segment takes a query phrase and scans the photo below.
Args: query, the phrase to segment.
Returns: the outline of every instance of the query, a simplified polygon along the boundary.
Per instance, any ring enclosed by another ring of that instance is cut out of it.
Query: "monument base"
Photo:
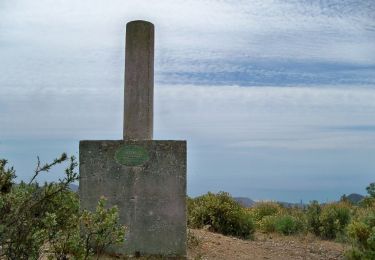
[[[163,141],[147,140],[127,141],[122,140],[118,141],[80,141],[79,152],[79,161],[80,179],[79,192],[81,208],[94,211],[100,196],[108,198],[108,206],[117,205],[119,209],[120,223],[128,227],[123,245],[111,248],[108,253],[112,253],[130,256],[141,255],[149,256],[153,255],[182,258],[186,257],[186,175],[186,141]]]

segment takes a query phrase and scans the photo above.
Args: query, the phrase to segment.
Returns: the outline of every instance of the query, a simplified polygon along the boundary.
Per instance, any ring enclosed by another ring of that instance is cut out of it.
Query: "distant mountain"
[[[359,194],[353,193],[351,194],[347,196],[346,195],[347,201],[348,199],[351,203],[356,204],[360,202],[364,197],[364,196]]]
[[[234,197],[233,199],[241,205],[241,206],[246,207],[252,207],[256,202],[249,198],[245,197]]]

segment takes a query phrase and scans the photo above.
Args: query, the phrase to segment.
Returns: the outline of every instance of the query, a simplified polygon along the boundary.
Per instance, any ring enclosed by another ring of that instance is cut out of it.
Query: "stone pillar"
[[[125,91],[124,122],[124,129],[123,136],[125,140],[153,140],[153,99],[154,77],[154,24],[144,21],[133,21],[126,24],[126,43],[125,66]]]
[[[134,21],[127,24],[125,66],[125,91],[124,140],[100,140],[80,141],[79,154],[80,179],[79,192],[81,209],[95,211],[97,203],[101,196],[105,196],[108,201],[108,206],[117,206],[119,210],[119,223],[127,227],[124,244],[107,248],[106,252],[111,254],[129,256],[145,256],[149,259],[186,259],[187,240],[186,197],[186,141],[164,141],[152,140],[153,130],[153,80],[154,46],[154,27],[151,23],[143,21]]]

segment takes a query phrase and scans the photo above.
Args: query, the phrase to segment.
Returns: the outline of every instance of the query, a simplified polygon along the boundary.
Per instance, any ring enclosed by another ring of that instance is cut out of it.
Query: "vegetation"
[[[285,215],[278,217],[275,222],[275,230],[279,233],[286,235],[290,235],[298,233],[300,233],[303,229],[304,228],[303,223],[300,222],[300,220],[293,216],[288,215]]]
[[[15,183],[16,174],[12,167],[7,167],[7,160],[0,160],[0,259],[37,259],[42,256],[55,259],[89,259],[95,256],[99,257],[109,246],[124,242],[125,227],[118,224],[118,211],[116,207],[109,208],[105,206],[105,198],[100,198],[95,213],[79,209],[79,199],[77,194],[69,190],[69,185],[78,179],[76,159],[63,154],[51,163],[42,165],[38,159],[34,175],[29,182]],[[345,195],[339,202],[324,204],[313,201],[306,207],[301,208],[297,207],[289,208],[275,202],[261,202],[250,208],[244,208],[233,199],[229,194],[224,192],[214,193],[208,193],[200,197],[187,199],[188,209],[188,226],[192,228],[206,228],[212,231],[245,239],[251,239],[255,231],[266,233],[278,233],[284,235],[290,235],[309,232],[323,239],[328,239],[352,244],[351,249],[346,252],[346,258],[351,260],[362,259],[375,259],[375,183],[371,183],[367,188],[368,196],[364,198],[358,203],[353,203],[347,200]],[[46,183],[41,186],[35,181],[42,172],[47,172],[54,166],[63,163],[68,163],[64,178],[55,183]],[[199,243],[198,239],[188,235],[190,243]]]
[[[375,259],[375,197],[374,193],[375,185],[371,184],[367,189],[369,196],[365,197],[360,203],[356,204],[346,200],[325,204],[320,204],[316,201],[312,201],[307,207],[301,208],[296,207],[292,208],[287,208],[275,202],[261,202],[250,208],[243,208],[234,201],[228,193],[222,192],[217,194],[211,193],[192,199],[188,198],[188,225],[192,228],[201,228],[206,226],[214,232],[245,238],[252,237],[255,231],[266,233],[278,233],[284,235],[290,235],[309,232],[323,239],[335,240],[339,242],[350,243],[353,247],[346,252],[346,259]]]
[[[351,215],[350,209],[350,205],[343,203],[334,203],[323,206],[322,211],[319,218],[320,225],[319,230],[319,235],[323,238],[330,239],[334,239],[340,236],[344,235],[346,227],[349,223]]]
[[[320,217],[322,210],[322,208],[318,202],[319,201],[312,201],[309,205],[307,209],[306,215],[307,221],[307,227],[310,232],[318,236],[320,235],[320,230],[321,222]]]
[[[371,183],[367,188],[369,196],[364,199],[360,205],[360,207],[356,208],[356,211],[349,225],[348,224],[347,234],[352,244],[352,249],[348,251],[346,255],[348,259],[359,260],[366,260],[375,259],[375,183]]]
[[[375,198],[375,181],[374,183],[370,183],[370,184],[366,189],[368,193],[371,198]]]
[[[221,192],[217,194],[210,193],[193,199],[188,199],[188,209],[189,213],[188,220],[188,225],[193,228],[200,228],[207,227],[211,230],[226,235],[230,235],[242,238],[251,238],[255,230],[255,227],[251,215],[234,200],[228,193]]]
[[[278,220],[278,216],[276,215],[267,215],[269,216],[264,216],[258,223],[257,227],[259,230],[260,231],[264,233],[271,233],[276,232],[276,221]]]
[[[76,171],[77,163],[74,157],[68,157],[65,153],[49,164],[41,165],[39,157],[34,175],[28,183],[22,182],[16,185],[15,180],[16,176],[14,168],[7,168],[7,160],[0,160],[0,259],[37,259],[43,255],[57,259],[87,259],[93,256],[101,254],[106,247],[124,241],[125,228],[118,224],[118,208],[105,208],[105,198],[100,199],[95,212],[79,211],[79,200],[77,194],[69,190],[69,185],[78,179],[79,175]],[[54,166],[65,162],[69,163],[64,178],[55,183],[45,183],[42,187],[35,181],[42,172],[47,172]]]
[[[279,215],[282,211],[282,207],[278,204],[273,202],[261,202],[256,204],[254,204],[256,205],[252,208],[248,210],[251,215],[256,222],[258,227],[262,222],[263,218],[270,216],[275,216]]]

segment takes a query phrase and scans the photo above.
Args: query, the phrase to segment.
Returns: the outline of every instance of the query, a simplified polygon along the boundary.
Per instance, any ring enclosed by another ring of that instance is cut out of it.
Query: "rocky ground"
[[[250,259],[252,260],[269,259],[273,260],[314,259],[330,260],[343,259],[343,254],[347,246],[342,244],[330,241],[323,241],[311,235],[292,236],[288,237],[275,234],[265,234],[257,233],[254,240],[243,240],[214,233],[204,230],[190,230],[189,239],[188,259],[239,259]]]

